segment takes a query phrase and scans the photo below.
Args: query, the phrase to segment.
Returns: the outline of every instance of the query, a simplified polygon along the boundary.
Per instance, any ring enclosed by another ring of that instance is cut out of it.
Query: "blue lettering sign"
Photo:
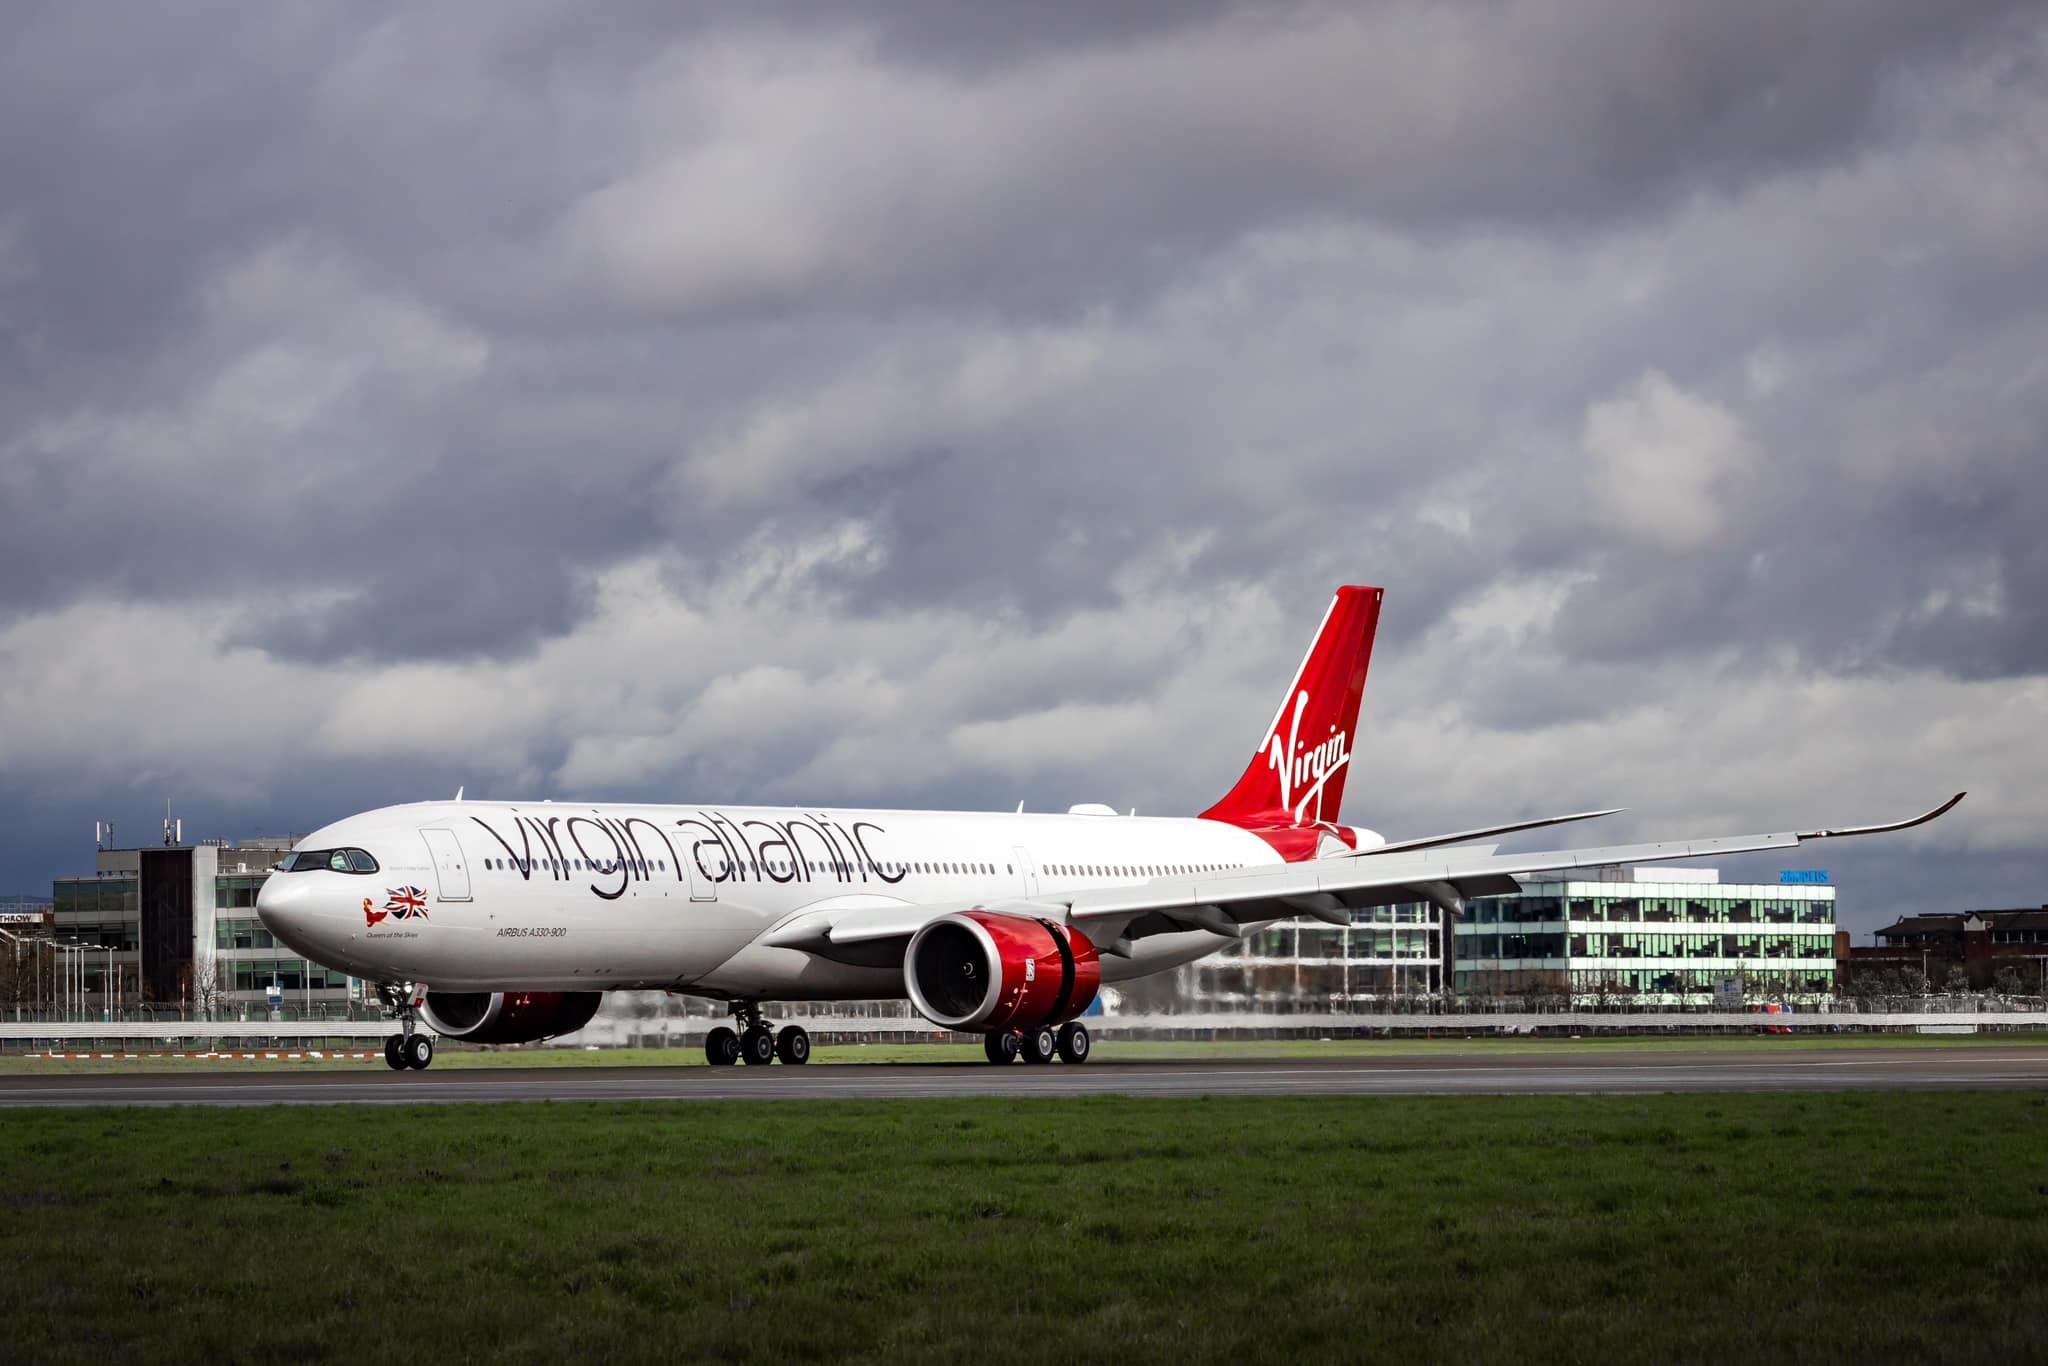
[[[1829,884],[1830,878],[1828,870],[1782,870],[1780,874],[1780,884]]]

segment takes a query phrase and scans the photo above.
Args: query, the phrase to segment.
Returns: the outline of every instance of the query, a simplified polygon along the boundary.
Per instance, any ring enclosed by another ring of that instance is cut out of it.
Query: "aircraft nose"
[[[302,954],[308,953],[317,919],[315,890],[304,880],[289,874],[274,874],[263,883],[258,893],[256,908],[259,920],[279,940]]]

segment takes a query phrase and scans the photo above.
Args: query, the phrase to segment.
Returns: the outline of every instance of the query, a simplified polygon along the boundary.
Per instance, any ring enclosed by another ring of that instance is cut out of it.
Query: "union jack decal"
[[[397,889],[387,889],[387,900],[383,909],[395,920],[428,919],[426,892],[418,887],[405,886]]]

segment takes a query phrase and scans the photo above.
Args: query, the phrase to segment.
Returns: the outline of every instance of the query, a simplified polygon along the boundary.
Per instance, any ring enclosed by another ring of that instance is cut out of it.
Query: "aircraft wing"
[[[1187,877],[1162,878],[1130,886],[1070,891],[999,903],[956,903],[871,907],[803,913],[766,935],[766,943],[829,953],[834,948],[909,937],[926,922],[941,915],[977,907],[996,913],[1057,920],[1080,929],[1105,952],[1116,953],[1146,935],[1199,930],[1235,937],[1251,926],[1304,916],[1347,925],[1351,909],[1426,900],[1458,915],[1470,897],[1514,893],[1522,875],[1587,867],[1709,857],[1796,846],[1809,841],[1902,830],[1930,822],[1954,807],[1966,794],[1959,793],[1932,810],[1906,820],[1882,824],[1501,855],[1493,844],[1430,848],[1424,840],[1405,852],[1363,851],[1357,854]]]

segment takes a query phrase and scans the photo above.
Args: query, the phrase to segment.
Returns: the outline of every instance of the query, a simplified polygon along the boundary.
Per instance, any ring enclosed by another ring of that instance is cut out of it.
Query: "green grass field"
[[[1590,1098],[839,1103],[9,1112],[0,1124],[0,1359],[11,1361],[392,1359],[581,1360],[1152,1361],[1385,1359],[1978,1361],[2041,1359],[2048,1296],[2048,1096],[2027,1092]]]
[[[1701,1052],[1806,1049],[1922,1048],[2048,1045],[2048,1031],[2013,1031],[1973,1035],[1845,1034],[1642,1036],[1572,1039],[1341,1039],[1325,1041],[1294,1039],[1214,1042],[1100,1042],[1095,1055],[1101,1060],[1232,1059],[1327,1057],[1402,1057],[1452,1054],[1553,1055],[1570,1050],[1593,1052]],[[702,1066],[704,1061],[700,1047],[600,1049],[534,1047],[487,1050],[443,1044],[433,1067],[547,1067]],[[380,1057],[368,1060],[341,1058],[274,1060],[127,1057],[76,1059],[14,1053],[0,1054],[0,1076],[59,1073],[241,1071],[256,1067],[384,1067]],[[979,1061],[982,1053],[978,1044],[911,1044],[818,1046],[812,1065]],[[368,1042],[347,1051],[377,1051]]]

